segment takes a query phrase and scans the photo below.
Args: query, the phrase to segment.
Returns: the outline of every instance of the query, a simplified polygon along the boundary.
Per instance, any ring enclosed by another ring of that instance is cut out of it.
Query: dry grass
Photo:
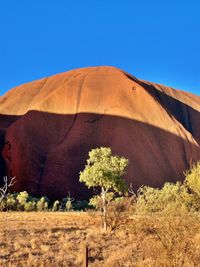
[[[89,266],[95,266],[116,267],[120,266],[129,267],[136,266],[140,267],[161,266],[169,266],[169,259],[171,252],[164,248],[165,244],[162,239],[163,237],[168,238],[167,242],[171,244],[170,238],[173,234],[173,229],[170,229],[171,233],[168,235],[169,224],[165,225],[160,221],[155,219],[151,220],[128,220],[115,231],[109,231],[105,232],[100,229],[101,222],[98,213],[92,212],[77,212],[65,213],[59,212],[55,213],[51,212],[0,212],[0,267],[19,266],[55,266],[82,266],[83,256],[83,250],[86,244],[89,246]],[[184,238],[189,244],[193,227],[195,231],[192,244],[188,249],[183,266],[200,266],[199,247],[200,239],[198,231],[200,224],[194,226],[190,221],[191,230],[188,235],[184,231]],[[175,240],[174,246],[179,246],[178,254],[184,253],[179,245],[181,239],[177,233]],[[174,231],[181,227],[178,223]],[[162,224],[162,228],[155,224]],[[155,229],[160,229],[157,233]]]
[[[102,266],[102,263],[111,256],[111,252],[123,250],[127,244],[122,233],[114,234],[115,233],[101,231],[100,226],[101,225],[100,216],[96,213],[86,213],[80,212],[64,213],[34,212],[30,213],[22,212],[10,212],[6,213],[0,213],[0,266],[82,266],[83,254],[84,245],[88,244],[90,249],[90,266]]]

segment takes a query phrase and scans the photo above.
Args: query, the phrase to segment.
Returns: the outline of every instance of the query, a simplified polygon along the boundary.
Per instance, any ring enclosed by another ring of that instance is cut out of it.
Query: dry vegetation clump
[[[156,214],[139,216],[135,219],[135,223],[133,227],[133,232],[138,236],[138,240],[140,240],[140,262],[141,262],[139,266],[161,266],[170,267],[199,266],[200,258],[200,249],[199,245],[200,237],[200,228],[199,230],[200,223],[199,216],[185,212],[177,212],[178,214],[165,212],[160,214]]]

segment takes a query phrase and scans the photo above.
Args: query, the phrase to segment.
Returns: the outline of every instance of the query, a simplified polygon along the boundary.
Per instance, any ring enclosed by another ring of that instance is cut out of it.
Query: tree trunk
[[[106,231],[107,227],[107,214],[106,199],[106,192],[104,188],[102,186],[102,194],[101,192],[102,198],[102,208],[103,214],[102,218],[103,216],[102,226]]]

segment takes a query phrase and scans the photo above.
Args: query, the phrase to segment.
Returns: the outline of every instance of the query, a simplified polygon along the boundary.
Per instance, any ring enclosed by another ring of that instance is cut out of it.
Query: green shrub
[[[72,200],[69,198],[68,197],[65,205],[65,210],[69,212],[69,211],[73,210]]]
[[[18,204],[17,207],[18,205],[18,210],[19,210],[23,211],[24,209],[25,204],[27,201],[29,197],[29,194],[25,191],[21,192],[16,196],[17,202],[18,200]]]
[[[54,212],[55,212],[59,210],[59,206],[60,202],[57,200],[53,203],[52,210]]]
[[[136,208],[137,212],[142,213],[160,212],[164,210],[172,210],[176,211],[178,209],[193,210],[195,209],[193,195],[189,192],[187,187],[183,184],[179,182],[178,182],[174,184],[172,183],[165,183],[163,187],[161,189],[149,187],[150,186],[144,186],[139,189],[137,195],[137,203]]]
[[[36,209],[36,202],[34,201],[29,201],[25,203],[24,208],[25,211],[35,211]]]
[[[36,207],[37,211],[44,211],[48,210],[48,203],[49,201],[47,197],[44,197],[40,198],[41,199],[37,202]]]
[[[17,202],[16,198],[14,194],[8,194],[5,199],[6,209],[9,210],[17,210]]]
[[[197,161],[199,162],[193,164],[191,168],[184,173],[185,175],[185,185],[190,189],[192,193],[196,195],[196,197],[200,199],[200,161]]]

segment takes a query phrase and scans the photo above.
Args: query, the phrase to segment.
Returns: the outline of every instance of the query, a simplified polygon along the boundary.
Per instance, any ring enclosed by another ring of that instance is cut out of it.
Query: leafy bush
[[[25,203],[24,208],[25,211],[35,211],[36,209],[36,202],[34,201],[29,201]]]
[[[59,206],[60,202],[57,200],[53,203],[52,210],[54,212],[59,210]]]
[[[65,210],[69,212],[70,211],[73,209],[72,201],[69,199],[68,198],[65,206]]]
[[[47,197],[42,197],[37,203],[36,205],[37,211],[46,211],[48,208],[48,203],[49,201]]]
[[[184,173],[185,175],[185,181],[184,183],[189,189],[194,198],[195,198],[196,202],[200,202],[200,161],[194,163],[189,170],[188,170]]]
[[[5,199],[5,201],[4,199],[5,205],[7,210],[17,210],[17,201],[15,195],[11,194],[8,194]]]
[[[191,189],[200,196],[200,161],[199,161],[195,163],[194,163],[189,170],[185,171],[185,174],[184,172],[186,179],[185,177],[185,182],[189,187]]]
[[[22,191],[24,192],[20,192],[17,196],[16,198],[18,202],[18,210],[22,210],[21,211],[25,210],[25,203],[28,201],[29,195],[26,191]]]
[[[174,184],[172,183],[165,183],[163,187],[161,189],[149,187],[150,186],[145,186],[141,187],[138,191],[137,198],[137,212],[139,213],[143,213],[160,212],[164,210],[162,209],[168,210],[172,210],[176,211],[178,209],[188,210],[193,211],[197,209],[197,204],[195,201],[194,195],[190,192],[186,186],[180,182],[178,182]]]

